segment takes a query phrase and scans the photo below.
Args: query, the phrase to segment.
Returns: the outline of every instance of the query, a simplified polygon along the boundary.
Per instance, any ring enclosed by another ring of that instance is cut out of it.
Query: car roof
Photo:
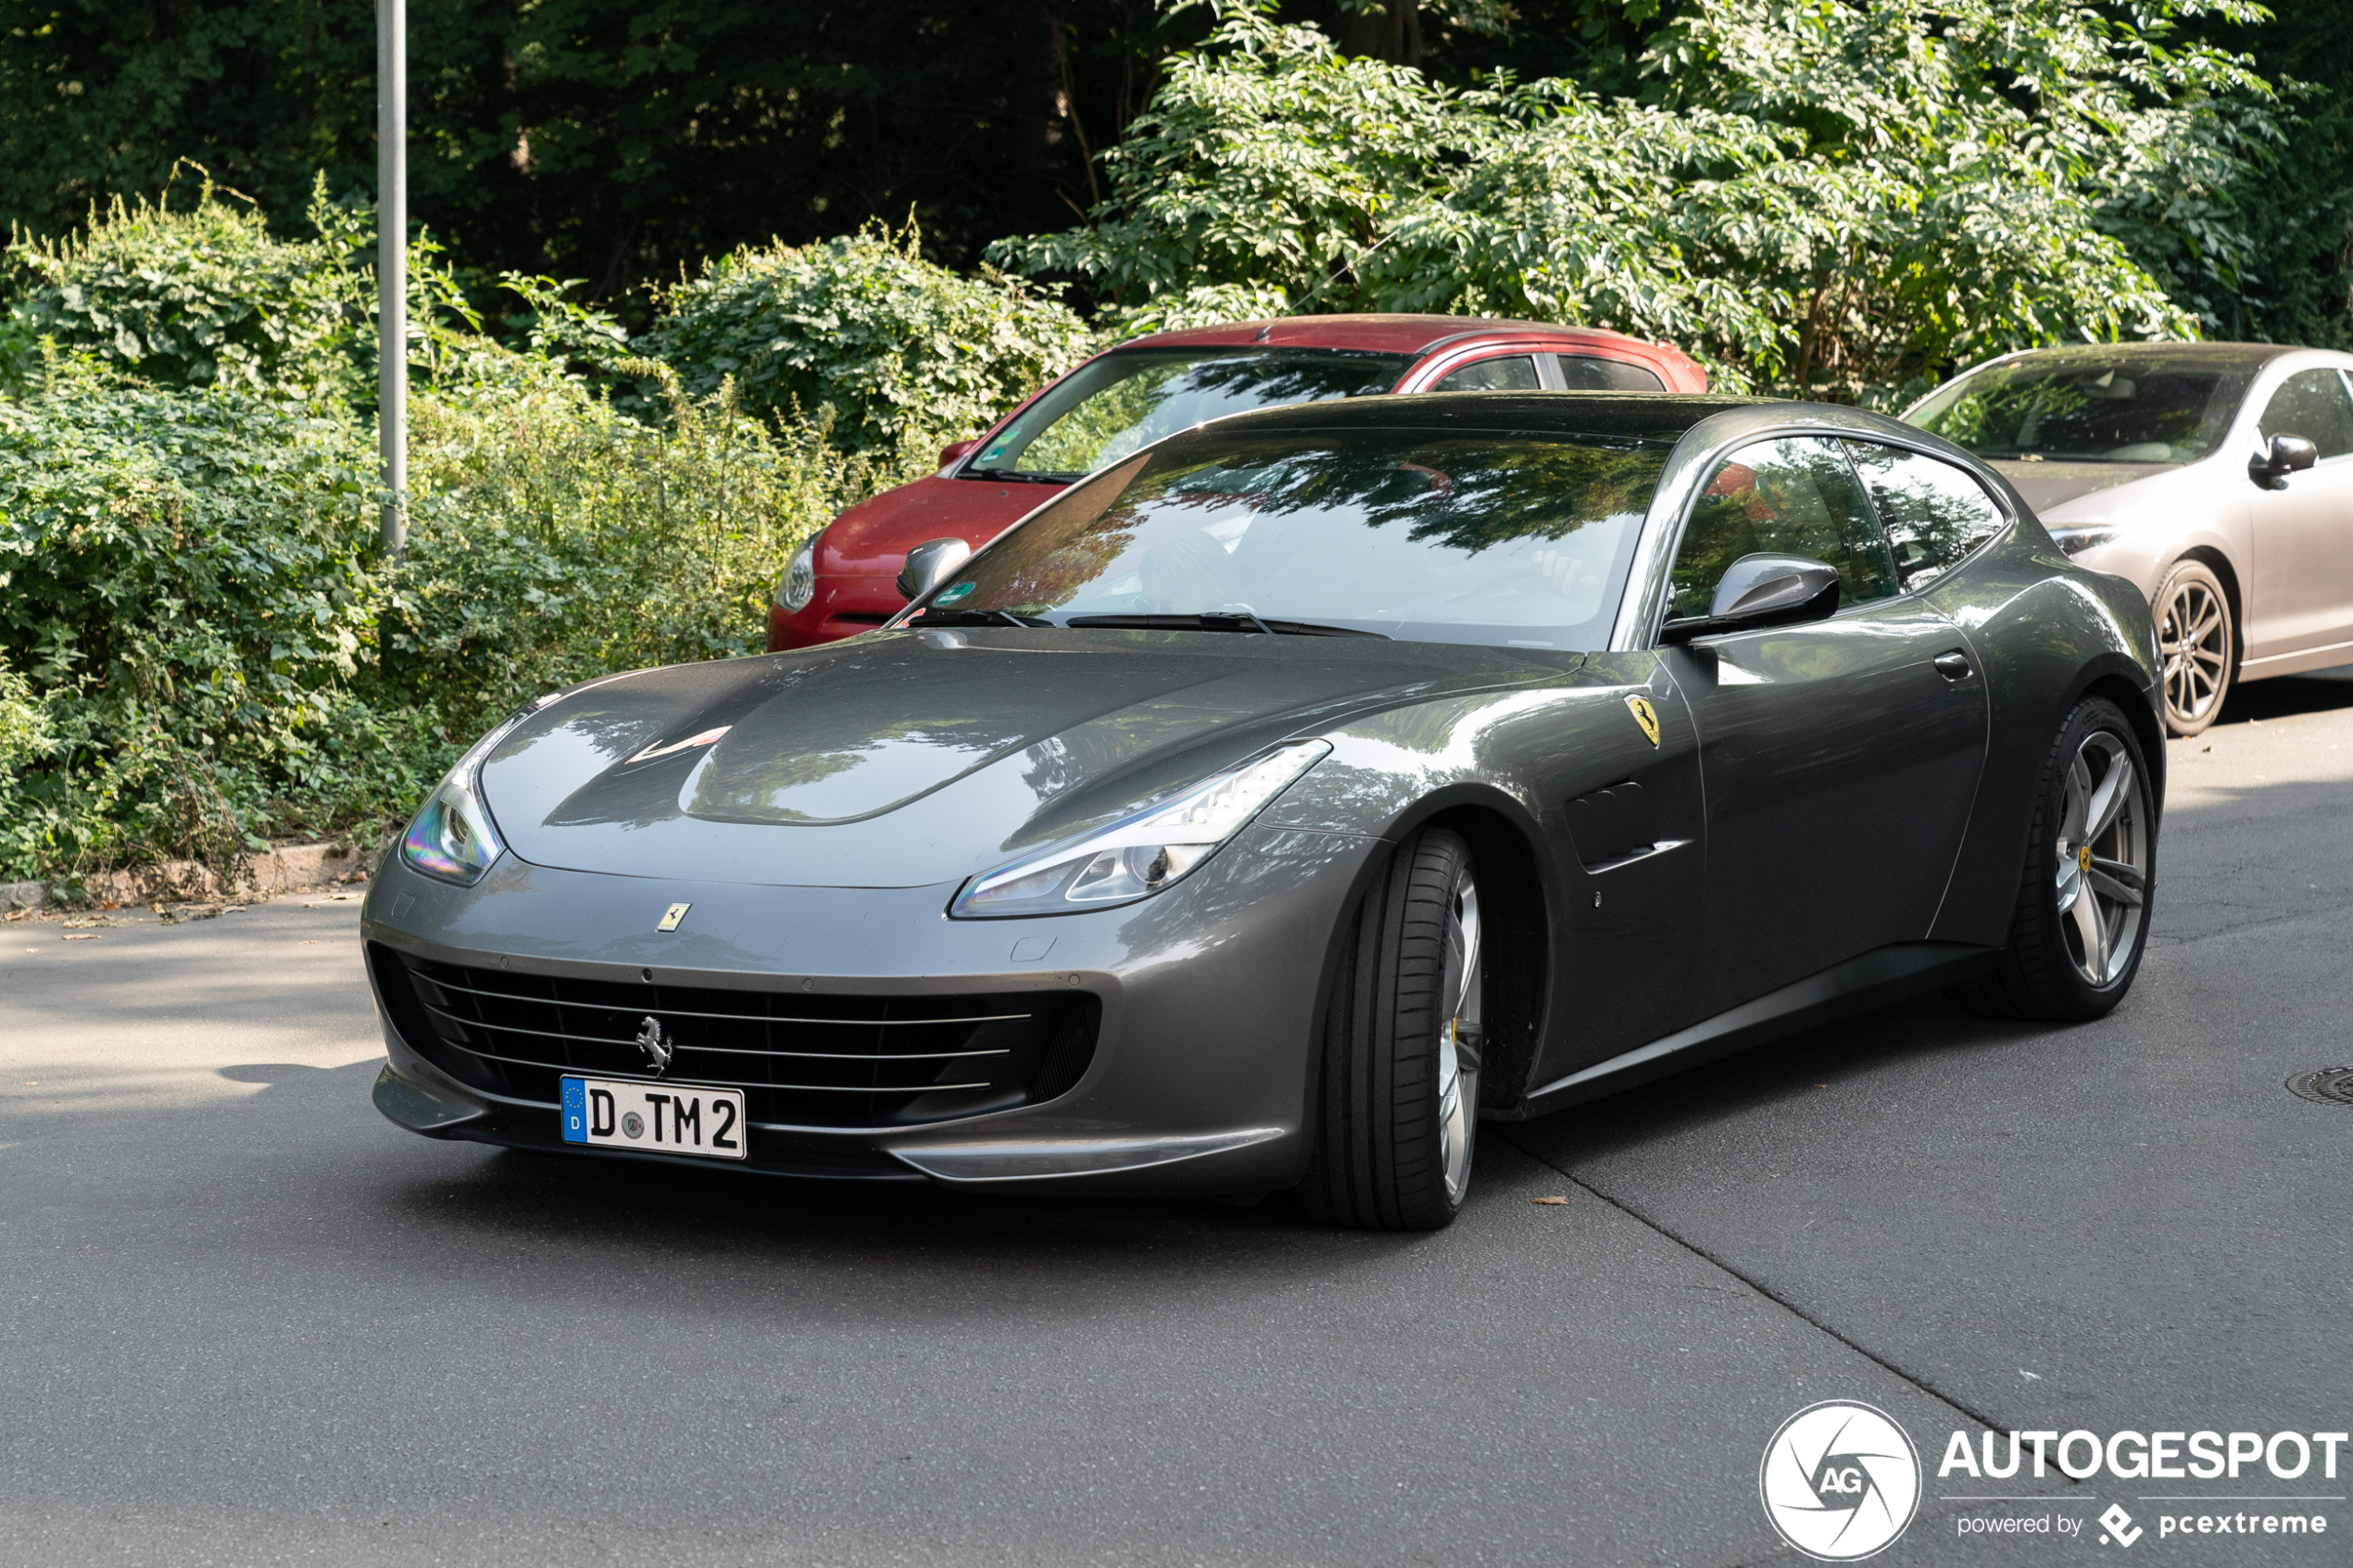
[[[1709,395],[1585,391],[1398,395],[1323,401],[1257,409],[1217,420],[1195,432],[1269,433],[1322,430],[1419,429],[1428,431],[1535,435],[1574,435],[1672,444],[1701,420],[1731,409],[1768,407],[1850,414],[1856,411],[1772,399]]]
[[[1447,342],[1490,335],[1515,338],[1532,334],[1587,341],[1598,346],[1613,344],[1653,347],[1641,340],[1605,329],[1479,317],[1414,314],[1335,314],[1254,320],[1152,333],[1118,345],[1118,349],[1264,345],[1394,353],[1418,357]]]
[[[2029,362],[2083,363],[2105,365],[2139,362],[2241,369],[2258,368],[2282,357],[2308,351],[2298,345],[2257,343],[2170,341],[2060,345],[2019,351],[1975,368],[1983,369],[1993,365],[2012,366]]]

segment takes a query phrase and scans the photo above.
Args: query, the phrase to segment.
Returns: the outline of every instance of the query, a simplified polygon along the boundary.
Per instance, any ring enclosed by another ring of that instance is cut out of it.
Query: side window
[[[1541,385],[1534,359],[1522,354],[1484,359],[1464,367],[1447,375],[1431,389],[1437,392],[1461,392],[1495,390],[1537,391]]]
[[[1594,357],[1563,354],[1557,357],[1566,390],[1574,390],[1664,392],[1664,382],[1648,368]]]
[[[1740,558],[1760,552],[1792,553],[1821,559],[1840,571],[1842,607],[1887,597],[1899,591],[1888,546],[1843,448],[1835,441],[1789,437],[1741,448],[1718,468],[1693,508],[1673,566],[1669,618],[1703,618],[1710,612],[1715,590],[1726,570]]]
[[[2349,400],[2343,377],[2332,368],[2301,371],[2290,376],[2273,394],[2259,421],[2259,432],[2265,444],[2278,434],[2291,434],[2313,441],[2322,459],[2353,452],[2353,400]]]
[[[1850,442],[1847,446],[1886,532],[1902,592],[1916,592],[1956,565],[2004,525],[2005,516],[1975,479],[1958,468],[1931,458],[1877,444]]]

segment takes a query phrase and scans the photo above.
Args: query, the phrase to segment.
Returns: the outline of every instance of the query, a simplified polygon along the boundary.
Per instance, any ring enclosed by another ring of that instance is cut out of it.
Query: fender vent
[[[1568,800],[1566,809],[1567,824],[1579,859],[1588,870],[1595,870],[1637,854],[1649,853],[1657,844],[1655,823],[1642,784],[1626,782]]]

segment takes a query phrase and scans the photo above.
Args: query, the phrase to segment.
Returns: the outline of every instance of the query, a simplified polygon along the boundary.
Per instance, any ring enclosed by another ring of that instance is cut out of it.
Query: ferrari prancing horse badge
[[[1629,695],[1625,700],[1632,715],[1645,735],[1655,748],[1660,744],[1660,728],[1656,713],[1652,704],[1642,696]]]
[[[657,926],[657,932],[669,933],[675,931],[691,907],[689,903],[676,903],[668,908]]]

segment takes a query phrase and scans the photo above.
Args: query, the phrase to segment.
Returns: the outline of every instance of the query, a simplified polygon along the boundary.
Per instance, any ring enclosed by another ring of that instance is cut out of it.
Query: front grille
[[[661,1078],[744,1089],[748,1122],[812,1128],[904,1125],[960,1118],[1052,1098],[1075,1086],[1092,1057],[1099,1005],[1090,995],[1051,992],[918,997],[828,996],[681,987],[534,974],[430,961],[371,944],[370,960],[395,1022],[416,1048],[458,1081],[503,1096],[554,1106],[565,1073],[650,1081],[657,1076],[637,1040],[648,1018],[655,1020],[674,1054]]]

